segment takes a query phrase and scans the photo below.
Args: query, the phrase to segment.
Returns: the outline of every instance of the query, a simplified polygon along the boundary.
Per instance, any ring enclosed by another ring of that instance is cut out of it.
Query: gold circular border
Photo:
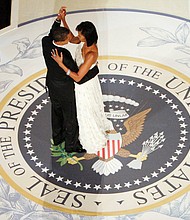
[[[98,60],[125,60],[141,62],[145,64],[149,64],[165,70],[169,72],[171,72],[178,76],[182,79],[186,80],[189,84],[190,82],[190,78],[182,73],[170,67],[163,64],[158,63],[154,61],[147,60],[142,58],[138,58],[125,56],[99,56]]]
[[[140,208],[133,209],[120,211],[116,212],[91,212],[76,210],[71,210],[66,208],[62,208],[51,204],[47,202],[40,200],[25,191],[12,180],[3,169],[1,165],[0,166],[0,174],[10,185],[12,187],[24,196],[42,206],[45,206],[53,210],[64,212],[71,214],[76,214],[88,216],[115,216],[129,214],[135,214],[137,213],[146,211],[161,206],[174,200],[178,198],[189,191],[190,191],[190,185],[186,187],[182,190],[174,195],[171,196],[159,202]],[[143,59],[125,56],[99,56],[99,60],[124,60],[135,61],[144,63],[152,65],[163,69],[173,73],[183,79],[190,83],[190,78],[178,71],[172,68],[156,62]],[[32,75],[31,76],[24,80],[10,91],[5,97],[2,101],[0,105],[0,111],[6,103],[8,99],[10,99],[15,92],[28,82],[29,82],[33,79],[45,73],[47,69],[44,69]]]

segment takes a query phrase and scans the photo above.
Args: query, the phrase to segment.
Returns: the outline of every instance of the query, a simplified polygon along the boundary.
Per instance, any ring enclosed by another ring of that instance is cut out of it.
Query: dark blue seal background
[[[114,157],[118,159],[124,166],[117,173],[106,176],[98,174],[91,168],[95,161],[99,159],[98,157],[88,160],[80,160],[84,170],[80,171],[79,166],[67,164],[62,166],[56,161],[58,158],[51,157],[50,147],[51,129],[50,102],[46,103],[40,110],[35,107],[43,102],[41,101],[47,99],[49,94],[45,93],[32,103],[25,113],[21,121],[19,128],[19,146],[24,159],[33,170],[42,177],[52,183],[64,188],[81,192],[96,193],[113,193],[124,192],[141,188],[157,181],[166,176],[180,165],[186,156],[189,150],[189,114],[185,108],[178,99],[166,90],[159,86],[150,82],[140,79],[132,77],[113,74],[100,74],[100,81],[105,78],[104,83],[101,83],[103,94],[129,98],[139,103],[139,107],[112,100],[105,102],[105,111],[108,112],[111,105],[113,110],[117,110],[121,108],[128,109],[129,118],[130,117],[151,107],[151,111],[146,116],[143,130],[139,137],[133,142],[123,148],[132,154],[136,154],[142,151],[142,143],[156,132],[164,132],[165,140],[163,143],[163,147],[149,154],[147,160],[142,162],[142,169],[131,169],[126,165],[135,158],[130,157],[126,158],[115,155]],[[117,119],[112,121],[116,131],[124,135],[127,131],[121,120]],[[30,122],[27,119],[32,116],[31,112],[35,110],[39,112],[34,117],[34,121]],[[26,123],[32,123],[31,128],[26,128]],[[31,130],[30,134],[23,133],[26,129]],[[56,173],[55,177],[49,177],[51,172]],[[41,161],[43,165],[40,167],[35,164]],[[46,173],[41,168],[47,167],[49,169]],[[93,187],[99,184],[101,188],[98,190]],[[31,139],[27,142],[23,139],[27,136]],[[62,181],[57,181],[58,176],[63,177]],[[182,134],[181,130],[186,130],[188,134]],[[182,123],[186,124],[185,129],[180,126]],[[34,153],[31,156],[28,150],[33,150]],[[177,106],[177,110],[171,107],[173,104]],[[176,110],[181,111],[181,115],[176,114]],[[27,150],[26,143],[32,145]],[[159,95],[152,92],[156,90],[159,91]],[[83,155],[77,153],[76,157],[82,157]],[[32,160],[32,156],[38,158],[36,161]],[[166,95],[166,98],[161,98],[162,93]],[[135,82],[133,86],[129,82],[133,80]],[[135,184],[135,180],[140,180],[139,184]],[[81,184],[78,188],[75,184],[76,182]],[[120,184],[120,190],[114,186]],[[148,182],[142,177],[149,177]],[[115,84],[111,80],[112,78],[116,79]],[[66,180],[70,180],[70,184],[65,183]],[[125,186],[130,181],[130,187]],[[166,167],[167,161],[171,166]],[[88,189],[83,186],[89,184]],[[109,190],[104,187],[110,185]],[[172,100],[172,103],[168,103],[167,100]],[[157,177],[152,174],[157,172]],[[121,83],[121,80],[125,80],[125,83]],[[151,90],[145,89],[151,86]],[[159,168],[165,168],[163,172]],[[142,83],[143,87],[137,86]],[[180,117],[184,118],[181,122]],[[176,160],[170,159],[175,157]],[[183,143],[184,147],[180,147]]]

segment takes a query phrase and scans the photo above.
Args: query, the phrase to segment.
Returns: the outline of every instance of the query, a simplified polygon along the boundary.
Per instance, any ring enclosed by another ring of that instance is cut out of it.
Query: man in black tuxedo
[[[78,68],[69,51],[64,47],[69,41],[69,35],[70,31],[66,28],[61,26],[60,14],[58,15],[52,26],[52,27],[48,36],[43,37],[42,44],[43,54],[47,68],[46,83],[48,89],[51,102],[51,112],[52,134],[54,145],[58,145],[65,141],[65,148],[66,152],[77,152],[82,153],[87,151],[82,147],[78,139],[79,131],[76,113],[75,97],[74,88],[74,82],[59,66],[51,57],[52,49],[57,49],[59,54],[62,53],[64,58],[63,61],[64,63],[71,71],[78,72]],[[84,83],[92,78],[99,73],[97,67],[89,71],[83,79],[79,83]]]

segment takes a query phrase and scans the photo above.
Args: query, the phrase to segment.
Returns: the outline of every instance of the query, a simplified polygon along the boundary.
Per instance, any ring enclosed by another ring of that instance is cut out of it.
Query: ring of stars
[[[174,104],[172,99],[168,98],[166,94],[163,94],[158,90],[153,89],[151,86],[143,84],[144,83],[138,83],[133,80],[128,81],[124,79],[117,79],[113,77],[109,79],[102,77],[100,80],[101,83],[118,83],[121,85],[136,86],[136,88],[143,89],[148,92],[152,92],[156,96],[162,100],[164,100],[167,105],[171,108],[178,119],[180,127],[180,139],[177,148],[173,154],[165,164],[161,167],[151,173],[147,177],[147,175],[139,179],[135,179],[128,182],[127,181],[122,184],[118,183],[109,184],[105,185],[96,184],[93,186],[87,183],[82,184],[81,182],[74,182],[68,179],[65,180],[64,178],[52,171],[40,161],[32,148],[31,140],[30,136],[33,122],[35,121],[35,117],[43,107],[45,105],[50,101],[47,99],[42,100],[40,104],[35,106],[37,107],[31,112],[31,116],[27,118],[27,122],[25,125],[26,129],[27,130],[23,131],[25,144],[24,147],[27,148],[27,154],[31,156],[30,160],[34,162],[36,167],[40,168],[42,173],[47,173],[50,178],[55,178],[57,182],[64,182],[65,185],[72,185],[76,188],[82,187],[87,190],[91,188],[95,189],[96,191],[104,189],[104,190],[108,191],[112,189],[117,189],[118,191],[122,188],[128,188],[128,189],[134,185],[140,186],[144,182],[149,182],[153,178],[158,178],[161,173],[165,173],[167,169],[172,168],[173,163],[175,163],[183,153],[183,149],[187,147],[185,144],[188,140],[187,136],[188,132],[187,130],[188,126],[186,122],[186,118],[183,116],[183,112],[179,109],[178,105]],[[123,107],[120,108],[123,109]]]

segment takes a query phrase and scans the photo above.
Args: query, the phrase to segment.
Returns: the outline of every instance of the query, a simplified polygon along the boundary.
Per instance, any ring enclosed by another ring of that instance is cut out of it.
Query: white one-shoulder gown
[[[87,151],[87,153],[96,153],[104,147],[106,146],[107,140],[107,135],[106,131],[113,130],[112,122],[107,119],[104,112],[104,108],[101,88],[98,76],[97,76],[85,83],[80,85],[75,82],[75,92],[76,100],[77,116],[79,127],[79,139],[82,145]],[[75,57],[78,68],[84,61],[82,55],[81,49],[83,44],[81,44],[77,47]]]

